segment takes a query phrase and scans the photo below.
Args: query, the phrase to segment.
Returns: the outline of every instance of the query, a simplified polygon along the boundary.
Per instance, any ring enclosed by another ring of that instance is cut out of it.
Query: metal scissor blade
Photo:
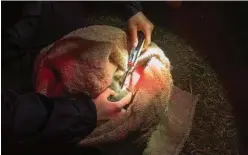
[[[144,43],[144,38],[145,38],[143,33],[140,30],[138,33],[138,43],[137,47],[131,49],[130,54],[128,60],[128,69],[125,74],[123,80],[121,84],[121,89],[122,89],[126,80],[126,77],[127,79],[129,73],[132,73],[135,67],[137,60],[141,53],[142,48]]]
[[[130,70],[129,68],[128,71],[125,72],[123,80],[121,84],[121,89],[122,89],[124,85]]]

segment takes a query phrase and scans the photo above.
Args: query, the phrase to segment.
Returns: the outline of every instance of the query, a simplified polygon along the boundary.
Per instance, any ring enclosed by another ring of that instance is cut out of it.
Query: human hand
[[[137,32],[138,31],[142,31],[144,33],[145,37],[144,49],[145,49],[150,45],[151,41],[151,37],[154,26],[146,17],[142,12],[138,12],[138,13],[131,17],[128,21],[128,28],[131,38],[132,46],[135,47],[136,47],[138,43]]]
[[[97,111],[97,120],[107,120],[109,119],[123,116],[124,112],[125,114],[125,109],[122,108],[131,102],[132,93],[131,92],[127,94],[124,98],[119,101],[115,102],[108,101],[108,97],[111,95],[114,95],[115,93],[114,91],[108,88],[109,89],[107,89],[92,101],[95,103]]]

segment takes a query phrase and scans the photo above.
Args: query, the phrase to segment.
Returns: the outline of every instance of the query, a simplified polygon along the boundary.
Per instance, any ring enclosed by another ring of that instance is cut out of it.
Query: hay
[[[206,155],[230,155],[237,154],[237,143],[236,145],[237,132],[234,125],[234,117],[232,114],[232,108],[225,98],[223,89],[221,86],[217,76],[204,59],[198,54],[178,36],[164,28],[158,27],[155,24],[155,28],[152,40],[165,51],[170,60],[172,65],[174,68],[172,72],[174,83],[178,87],[191,93],[199,97],[199,102],[196,107],[192,130],[183,150],[182,149],[181,155]],[[106,24],[123,28],[124,22],[117,17],[101,16],[94,14],[89,21],[93,23],[102,24]]]
[[[181,154],[211,154],[226,155],[237,154],[236,137],[236,132],[234,124],[234,118],[232,115],[232,111],[231,107],[225,98],[223,89],[220,84],[214,71],[210,67],[191,47],[187,46],[183,40],[175,36],[171,36],[166,44],[170,51],[176,52],[176,56],[171,58],[172,64],[174,66],[174,70],[172,72],[175,83],[179,88],[186,90],[199,97],[199,102],[196,107],[194,120],[191,133],[189,138],[186,143],[184,149]],[[159,45],[162,47],[164,45]]]

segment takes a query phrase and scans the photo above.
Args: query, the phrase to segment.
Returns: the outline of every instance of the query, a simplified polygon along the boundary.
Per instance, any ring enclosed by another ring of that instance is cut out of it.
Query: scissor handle
[[[131,50],[130,56],[128,61],[128,65],[131,66],[135,65],[135,63],[141,52],[145,37],[143,33],[140,31],[139,30],[137,34],[138,36],[138,45],[134,48]]]

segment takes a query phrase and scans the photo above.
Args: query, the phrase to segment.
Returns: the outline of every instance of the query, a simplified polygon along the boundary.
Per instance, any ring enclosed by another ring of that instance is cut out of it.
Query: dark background
[[[155,25],[164,26],[168,28],[186,40],[186,42],[199,52],[202,56],[206,57],[208,62],[217,73],[222,84],[227,93],[227,96],[234,109],[235,114],[237,118],[238,127],[243,139],[243,144],[248,142],[248,135],[247,130],[248,132],[248,90],[247,92],[248,84],[248,2],[183,2],[180,8],[174,9],[169,6],[164,2],[142,2],[144,12]],[[13,24],[19,18],[21,9],[23,2],[2,2],[2,32],[7,27]],[[103,9],[114,12],[118,9],[115,6],[114,8],[111,2],[99,5],[99,9]]]
[[[178,9],[173,9],[167,5],[164,5],[160,2],[144,2],[143,6],[147,12],[147,16],[151,18],[154,23],[168,27],[173,31],[182,37],[195,49],[203,56],[206,57],[209,63],[217,73],[222,84],[227,93],[226,95],[233,107],[236,117],[242,140],[247,144],[248,132],[248,90],[247,92],[248,84],[248,2],[183,2],[181,7]]]
[[[190,44],[195,49],[203,56],[206,57],[209,63],[218,75],[223,86],[226,91],[226,95],[233,108],[237,119],[237,123],[241,140],[242,140],[241,147],[247,148],[248,140],[248,90],[247,92],[248,84],[248,2],[183,2],[180,8],[176,9],[173,9],[167,5],[161,3],[163,2],[144,2],[143,5],[146,11],[147,16],[151,18],[153,22],[159,25],[168,27],[177,34],[184,38],[186,42]]]

